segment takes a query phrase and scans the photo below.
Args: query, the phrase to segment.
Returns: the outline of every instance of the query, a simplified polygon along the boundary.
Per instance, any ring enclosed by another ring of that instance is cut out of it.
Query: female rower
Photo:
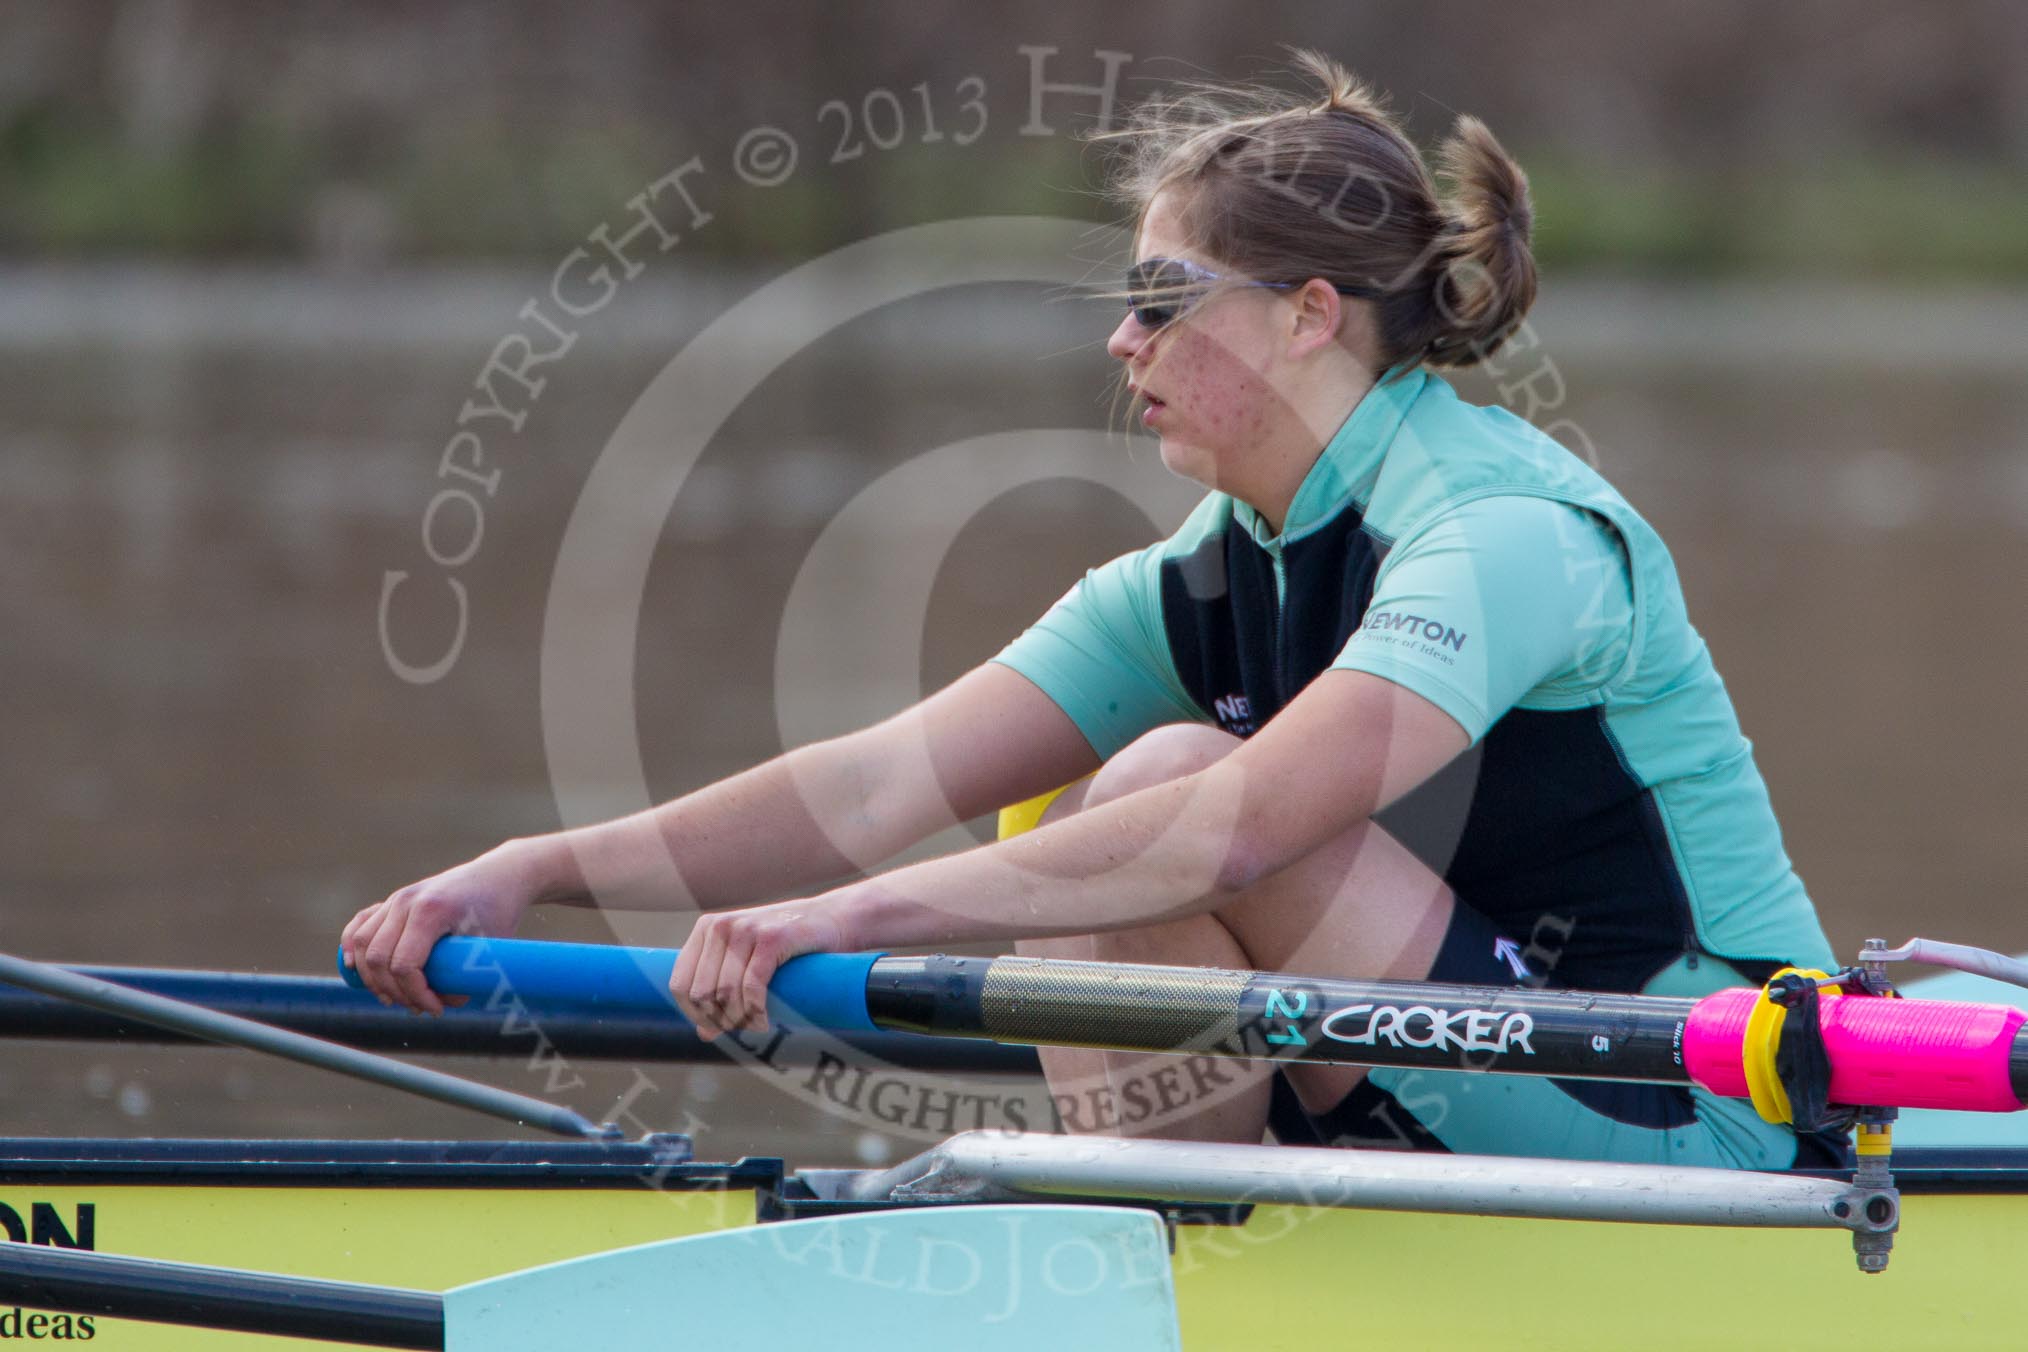
[[[1116,184],[1137,220],[1126,315],[1108,341],[1169,468],[1212,490],[1174,537],[1096,568],[998,656],[902,714],[613,823],[509,843],[361,911],[342,941],[371,989],[416,1010],[442,1008],[420,973],[434,940],[453,930],[505,935],[538,900],[608,905],[702,909],[671,985],[702,1033],[763,1028],[766,981],[793,954],[1001,941],[1028,955],[1684,995],[1762,978],[1778,963],[1830,967],[1830,949],[1783,849],[1770,801],[1658,536],[1596,472],[1517,417],[1464,402],[1434,370],[1486,364],[1520,325],[1536,293],[1526,178],[1482,124],[1464,117],[1440,153],[1448,200],[1395,120],[1335,62],[1299,53],[1318,94],[1196,95],[1138,118]],[[1210,1139],[1402,1144],[1456,1150],[1781,1168],[1797,1158],[1797,1137],[1701,1090],[1404,1071],[1228,1063],[1184,1086],[1172,1059],[1064,1047],[1041,1055],[1069,1129]],[[1032,797],[1029,829],[984,846],[808,893],[943,827]],[[689,898],[654,894],[673,859]]]

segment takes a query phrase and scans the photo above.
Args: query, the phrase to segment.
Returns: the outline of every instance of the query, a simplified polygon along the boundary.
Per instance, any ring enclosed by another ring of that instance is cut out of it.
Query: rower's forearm
[[[664,804],[627,817],[517,843],[539,883],[539,901],[640,910],[712,909],[753,904],[784,893],[809,892],[888,857],[926,833],[881,804],[882,796],[846,745],[831,743],[804,748]]]
[[[865,949],[1062,936],[1133,928],[1205,913],[1232,898],[1246,879],[1243,851],[1236,848],[1237,787],[1223,777],[1202,774],[1145,790],[1014,839],[916,864],[842,887],[826,899],[844,907],[854,947]]]

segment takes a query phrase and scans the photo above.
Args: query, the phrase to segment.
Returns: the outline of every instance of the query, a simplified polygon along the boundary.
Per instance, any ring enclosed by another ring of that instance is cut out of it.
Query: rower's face
[[[1227,487],[1239,457],[1262,439],[1274,417],[1273,375],[1280,297],[1271,289],[1222,286],[1160,328],[1146,327],[1130,310],[1108,340],[1108,352],[1124,363],[1143,423],[1159,435],[1162,460],[1173,471],[1212,488]],[[1189,244],[1170,193],[1158,194],[1144,216],[1137,238],[1136,262],[1159,258],[1186,260],[1223,274],[1232,270]]]

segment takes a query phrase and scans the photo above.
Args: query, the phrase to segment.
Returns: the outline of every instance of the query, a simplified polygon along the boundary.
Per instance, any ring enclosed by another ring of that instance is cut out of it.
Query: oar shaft
[[[867,995],[869,1013],[879,1027],[1016,1042],[1343,1064],[1470,1070],[1655,1083],[1688,1082],[1681,1055],[1682,1033],[1696,1003],[1690,1000],[1426,983],[1328,980],[1266,973],[1032,959],[941,957],[883,959],[874,965]]]
[[[770,987],[770,1018],[780,1025],[847,1031],[880,1029],[1035,1045],[1072,1045],[1374,1066],[1426,1067],[1663,1083],[1688,1082],[1681,1055],[1682,1031],[1695,1001],[1680,999],[1422,983],[1333,981],[1272,974],[1034,959],[814,954],[787,962]],[[494,1002],[506,993],[533,1009],[554,1006],[622,1014],[656,1010],[677,1017],[666,989],[677,951],[506,939],[445,938],[432,953],[424,973],[435,991]]]
[[[810,954],[785,964],[770,990],[770,1015],[777,1023],[839,1030],[879,1029],[1039,1045],[1061,1045],[1386,1067],[1464,1070],[1699,1086],[1744,1098],[1745,1014],[1761,996],[1743,988],[1692,999],[1429,983],[1332,980],[1266,973],[1033,959]],[[1823,998],[1819,1019],[1832,1068],[1831,1102],[1850,1105],[2014,1112],[2028,1099],[2028,1014],[2002,1006],[1850,995]],[[676,952],[499,940],[445,939],[425,970],[438,991],[489,998],[506,988],[533,1008],[550,999],[583,1009],[674,1012],[665,988]]]
[[[1300,978],[1279,974],[1027,959],[1028,958],[884,958],[874,966],[867,997],[870,1016],[880,1027],[1042,1045],[1060,1044],[1384,1067],[1450,1069],[1662,1084],[1695,1084],[1728,1097],[1749,1097],[1744,1065],[1749,1013],[1762,998],[1758,990],[1734,988],[1696,999],[1421,983]],[[2000,1005],[1850,996],[1824,997],[1817,1017],[1830,1067],[1829,1101],[1834,1104],[1992,1112],[2018,1111],[2028,1102],[2028,1012]]]
[[[107,1316],[198,1327],[397,1348],[439,1349],[445,1346],[444,1300],[438,1293],[290,1277],[273,1274],[0,1242],[0,1300],[37,1310],[89,1317]],[[82,1333],[89,1340],[98,1330]]]
[[[595,1124],[569,1108],[227,1014],[121,986],[55,966],[0,954],[0,981],[207,1040],[257,1050],[570,1137],[606,1139],[618,1133]]]
[[[396,1054],[454,1054],[525,1059],[535,1052],[556,1054],[568,1060],[720,1064],[743,1050],[723,1040],[704,1042],[666,1006],[652,1012],[492,1003],[479,999],[430,1018],[382,1005],[366,991],[349,987],[336,977],[109,966],[70,968],[78,974],[346,1045]],[[1032,1048],[876,1031],[781,1040],[768,1051],[771,1064],[806,1068],[842,1051],[908,1071],[1033,1074],[1038,1064]],[[0,982],[0,1041],[25,1038],[172,1044],[189,1041],[188,1035]]]

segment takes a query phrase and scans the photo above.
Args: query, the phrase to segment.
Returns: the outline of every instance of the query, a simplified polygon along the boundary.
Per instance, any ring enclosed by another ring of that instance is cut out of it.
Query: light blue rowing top
[[[1211,493],[1173,537],[1094,569],[996,659],[1031,679],[1064,709],[1103,757],[1164,722],[1208,722],[1248,736],[1327,668],[1372,672],[1419,694],[1456,720],[1474,743],[1470,752],[1377,819],[1508,932],[1559,941],[1557,979],[1572,985],[1637,991],[1660,979],[1679,990],[1703,953],[1752,964],[1829,965],[1831,949],[1785,852],[1767,791],[1703,640],[1690,623],[1671,557],[1655,532],[1589,464],[1508,411],[1465,403],[1445,380],[1418,369],[1396,374],[1367,392],[1309,470],[1277,535],[1244,502]]]

